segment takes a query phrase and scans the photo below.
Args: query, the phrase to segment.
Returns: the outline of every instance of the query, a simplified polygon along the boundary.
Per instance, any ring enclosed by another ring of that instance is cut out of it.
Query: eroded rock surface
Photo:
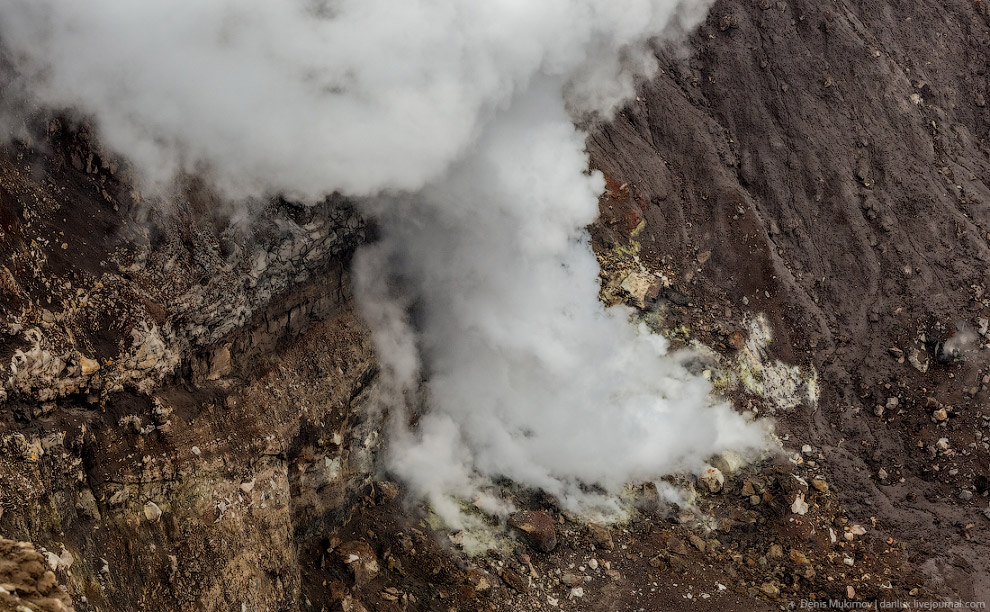
[[[34,548],[33,544],[0,538],[0,612],[73,612],[74,609],[66,592],[59,584],[44,556]]]

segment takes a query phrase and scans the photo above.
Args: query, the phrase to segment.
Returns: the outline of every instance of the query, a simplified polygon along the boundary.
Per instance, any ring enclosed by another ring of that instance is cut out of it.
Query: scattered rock
[[[525,593],[528,589],[528,581],[519,573],[513,569],[507,567],[502,570],[500,576],[506,584],[519,593]]]
[[[354,599],[352,595],[348,594],[341,599],[340,604],[342,612],[367,612],[367,608],[358,600]]]
[[[84,376],[88,376],[100,370],[100,365],[98,361],[85,357],[80,357],[79,362],[81,372]]]
[[[96,521],[100,521],[102,519],[95,496],[90,488],[84,488],[80,493],[76,503],[76,508],[81,515]]]
[[[699,477],[699,484],[712,493],[717,493],[722,490],[725,480],[723,473],[719,469],[712,467],[707,467]]]
[[[780,590],[775,584],[768,582],[764,582],[760,588],[762,592],[769,596],[776,596],[780,594]]]
[[[749,497],[757,494],[756,488],[751,480],[747,479],[743,483],[741,490],[741,495]]]
[[[59,556],[58,564],[58,568],[67,570],[72,566],[74,562],[74,558],[72,554],[63,546],[61,552]]]
[[[487,573],[482,570],[475,568],[467,570],[467,577],[468,581],[473,587],[475,591],[480,592],[489,590],[492,586]]]
[[[810,561],[805,554],[801,552],[796,549],[791,549],[789,555],[790,560],[794,563],[801,565],[806,565],[810,564]]]
[[[159,506],[153,501],[149,501],[144,506],[143,511],[146,518],[149,522],[157,522],[162,516],[163,512]]]
[[[581,586],[584,582],[586,578],[582,575],[576,574],[574,573],[566,572],[561,575],[560,579],[562,583],[570,587],[576,587]]]
[[[816,490],[822,493],[829,493],[829,487],[827,483],[824,479],[815,478],[811,480],[811,486]]]
[[[547,513],[543,511],[524,511],[512,515],[509,520],[509,525],[521,532],[529,545],[538,551],[549,552],[555,548],[557,544],[556,530],[553,518]]]
[[[108,502],[110,506],[118,506],[124,504],[129,498],[130,494],[128,489],[122,488],[114,493],[110,498]]]
[[[650,302],[654,301],[659,295],[662,285],[661,281],[654,275],[643,272],[634,272],[624,279],[620,286],[629,296],[634,305],[642,309]]]
[[[603,525],[593,523],[588,525],[588,530],[592,541],[598,549],[613,550],[614,548],[614,544],[610,530]]]
[[[382,501],[387,502],[393,501],[399,496],[399,488],[396,483],[389,481],[378,481],[375,485]]]
[[[730,29],[735,29],[739,27],[739,18],[734,15],[723,15],[719,20],[719,30],[723,32]],[[700,261],[700,255],[699,257],[699,263]]]
[[[739,331],[735,331],[730,334],[728,338],[729,345],[735,350],[742,350],[745,345],[745,338],[743,334]]]
[[[380,592],[380,596],[385,600],[395,602],[399,600],[402,594],[399,590],[394,587],[389,587]]]
[[[694,547],[698,550],[703,553],[706,551],[706,542],[699,536],[695,534],[691,534],[689,537],[689,540]]]
[[[684,541],[676,537],[671,536],[667,543],[667,550],[672,553],[680,555],[686,555],[688,551],[687,547]]]
[[[922,353],[918,348],[914,348],[909,355],[908,360],[911,365],[917,370],[922,373],[927,372],[929,365],[929,361],[926,354],[923,362],[921,361]]]
[[[806,514],[809,508],[808,504],[805,501],[805,497],[804,493],[798,493],[795,497],[791,507],[792,512],[799,515],[803,515]]]
[[[351,571],[355,582],[355,587],[359,588],[377,577],[379,573],[379,567],[376,554],[370,545],[363,541],[352,541],[340,545],[336,550],[336,554]]]

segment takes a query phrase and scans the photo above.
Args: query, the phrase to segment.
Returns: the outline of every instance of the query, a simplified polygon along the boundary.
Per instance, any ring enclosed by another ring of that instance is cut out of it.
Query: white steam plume
[[[177,172],[206,173],[232,197],[280,192],[315,201],[335,190],[356,196],[392,191],[415,191],[441,176],[514,94],[545,75],[574,77],[572,101],[583,110],[608,108],[629,94],[633,70],[644,67],[646,54],[623,56],[665,27],[680,2],[675,0],[186,0],[0,0],[0,36],[12,63],[30,85],[34,100],[52,108],[75,108],[95,118],[104,144],[126,155],[148,182],[167,183]]]
[[[374,209],[384,234],[380,242],[360,254],[358,294],[376,310],[368,315],[376,334],[379,358],[409,396],[417,389],[419,367],[425,369],[428,410],[413,431],[401,430],[392,443],[392,468],[431,500],[449,521],[457,514],[446,495],[469,496],[480,487],[476,474],[509,479],[548,491],[574,510],[604,501],[601,496],[584,493],[581,485],[596,485],[608,492],[617,492],[624,483],[672,472],[700,470],[713,452],[760,447],[761,432],[723,404],[713,403],[706,379],[690,374],[675,355],[667,355],[667,341],[631,325],[627,307],[604,308],[597,298],[599,268],[584,227],[594,219],[604,182],[600,174],[585,174],[584,134],[575,128],[562,103],[560,84],[545,78],[522,92],[495,118],[474,147],[444,177],[404,202],[383,201]],[[384,312],[389,286],[398,291],[396,305],[413,304],[416,335],[405,321],[408,308],[394,307]]]
[[[708,382],[688,372],[662,339],[634,328],[624,308],[605,309],[598,300],[598,267],[584,227],[595,219],[603,179],[587,171],[583,132],[574,127],[573,118],[608,113],[632,92],[633,80],[655,70],[649,38],[693,23],[708,7],[708,1],[670,0],[213,0],[0,0],[0,41],[22,87],[44,107],[76,109],[93,120],[105,145],[127,157],[145,186],[164,187],[182,172],[203,175],[232,199],[281,193],[313,202],[334,191],[368,199],[366,207],[381,223],[382,239],[358,254],[358,295],[396,401],[415,396],[426,378],[426,410],[414,428],[396,427],[390,466],[441,511],[450,508],[448,495],[472,495],[484,478],[503,477],[551,492],[572,508],[587,502],[586,484],[612,492],[629,480],[700,469],[706,457],[728,448],[743,450],[761,447],[764,431],[710,398]]]

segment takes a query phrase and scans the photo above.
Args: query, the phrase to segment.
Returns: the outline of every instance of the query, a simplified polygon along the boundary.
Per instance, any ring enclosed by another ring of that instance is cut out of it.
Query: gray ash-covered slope
[[[822,398],[817,407],[782,417],[782,431],[821,446],[849,511],[876,519],[892,534],[908,542],[912,562],[924,567],[939,590],[969,599],[990,595],[985,494],[989,465],[984,416],[989,416],[986,350],[967,351],[964,362],[939,362],[939,344],[958,327],[986,333],[990,274],[990,19],[985,1],[883,2],[717,2],[708,20],[692,38],[687,56],[675,49],[664,61],[662,74],[641,88],[639,98],[589,140],[594,164],[635,194],[603,213],[595,243],[604,250],[642,220],[640,258],[676,268],[675,302],[696,302],[698,318],[738,319],[750,312],[766,312],[777,336],[770,350],[786,362],[813,364],[819,372]],[[969,340],[968,350],[986,343],[986,335]]]

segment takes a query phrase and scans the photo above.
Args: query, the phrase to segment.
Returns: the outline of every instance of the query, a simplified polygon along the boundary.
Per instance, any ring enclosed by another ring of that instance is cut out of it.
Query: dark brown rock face
[[[667,269],[673,285],[662,300],[665,308],[693,322],[736,320],[764,312],[775,332],[772,354],[789,363],[814,365],[823,395],[817,406],[780,418],[783,430],[822,441],[834,485],[853,514],[882,521],[894,536],[911,541],[924,540],[932,580],[965,600],[990,597],[987,537],[949,531],[931,540],[931,524],[983,525],[986,499],[957,501],[987,457],[981,410],[987,399],[983,358],[938,365],[939,345],[959,321],[976,328],[990,315],[990,157],[990,31],[986,3],[958,0],[937,4],[791,1],[718,2],[684,54],[674,50],[662,62],[662,74],[642,87],[638,98],[588,141],[594,165],[607,174],[613,192],[594,231],[596,248],[604,252],[624,243],[638,224],[639,259]],[[941,402],[963,407],[937,424],[922,405],[932,392]],[[951,449],[967,449],[948,458],[934,443],[947,436]],[[899,466],[884,485],[870,475]],[[891,396],[901,399],[893,410],[883,410]]]

